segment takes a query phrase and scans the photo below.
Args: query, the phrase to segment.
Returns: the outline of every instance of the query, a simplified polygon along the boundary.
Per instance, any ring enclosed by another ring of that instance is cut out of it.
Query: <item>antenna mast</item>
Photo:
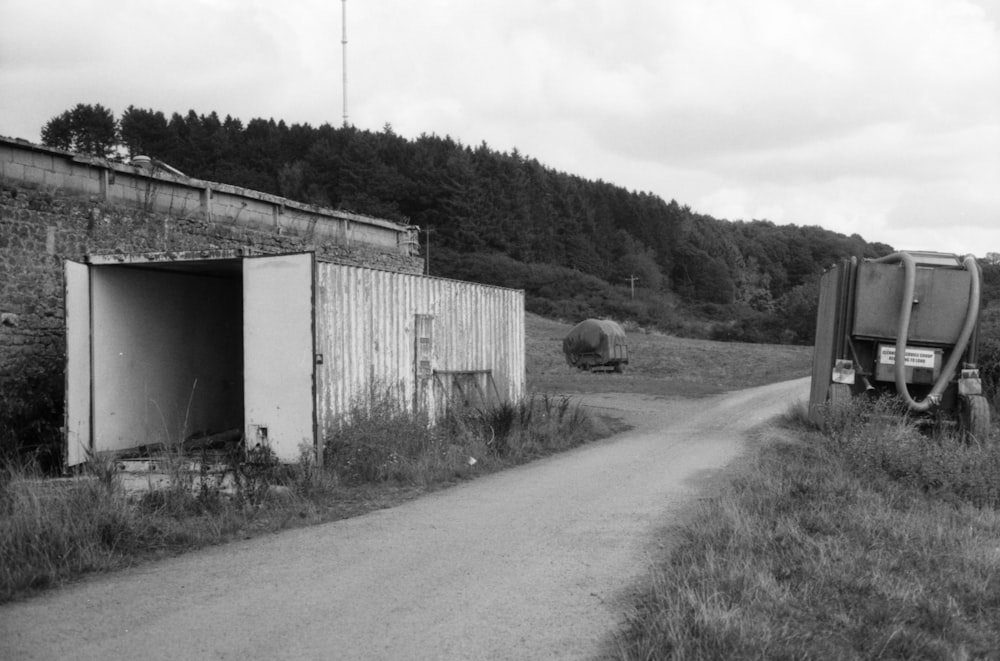
[[[347,12],[346,8],[347,0],[342,0],[342,58],[343,80],[343,125],[346,129],[348,125],[347,77]]]

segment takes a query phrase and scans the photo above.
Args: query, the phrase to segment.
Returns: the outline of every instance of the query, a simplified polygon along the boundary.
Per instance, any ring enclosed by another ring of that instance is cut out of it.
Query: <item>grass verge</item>
[[[910,421],[878,405],[856,405],[832,418],[824,434],[807,428],[802,410],[790,412],[780,426],[762,432],[754,464],[673,534],[679,540],[656,570],[650,587],[617,640],[617,659],[998,659],[1000,650],[1000,446],[964,445],[951,435],[926,436]]]
[[[469,410],[434,428],[393,408],[388,397],[376,398],[374,405],[355,409],[351,423],[327,440],[326,464],[322,469],[305,459],[292,466],[281,466],[264,456],[232,464],[229,483],[236,485],[233,493],[225,492],[220,484],[200,482],[178,471],[169,487],[139,495],[127,495],[113,462],[92,461],[83,475],[69,480],[43,479],[25,468],[0,470],[0,604],[90,572],[114,570],[155,558],[285,528],[341,519],[397,504],[420,494],[608,435],[611,430],[563,398],[541,396],[484,410]]]

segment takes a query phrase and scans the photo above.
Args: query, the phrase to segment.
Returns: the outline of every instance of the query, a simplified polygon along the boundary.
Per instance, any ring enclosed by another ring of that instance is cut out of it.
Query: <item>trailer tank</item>
[[[859,261],[855,258],[841,261],[825,273],[821,279],[810,400],[810,420],[822,425],[826,408],[862,394],[886,393],[899,395],[909,410],[936,423],[956,421],[963,435],[987,442],[990,428],[990,413],[976,365],[980,298],[980,269],[974,257],[932,252],[899,252],[879,259]]]

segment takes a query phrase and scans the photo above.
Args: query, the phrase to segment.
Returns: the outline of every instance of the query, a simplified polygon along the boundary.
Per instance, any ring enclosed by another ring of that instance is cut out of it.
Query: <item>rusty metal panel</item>
[[[320,430],[330,431],[357,405],[369,400],[373,393],[391,398],[405,411],[424,405],[433,417],[443,409],[442,393],[432,388],[422,391],[419,379],[435,373],[465,372],[490,373],[500,398],[518,401],[524,394],[524,316],[523,292],[471,283],[329,263],[317,264],[317,352],[323,355],[323,363],[318,366],[317,413]],[[488,377],[482,376],[484,389]]]
[[[918,267],[907,342],[945,345],[955,343],[965,319],[970,294],[971,276],[968,271],[955,269]],[[904,270],[902,265],[867,262],[859,265],[853,336],[891,340],[896,338],[904,284]]]

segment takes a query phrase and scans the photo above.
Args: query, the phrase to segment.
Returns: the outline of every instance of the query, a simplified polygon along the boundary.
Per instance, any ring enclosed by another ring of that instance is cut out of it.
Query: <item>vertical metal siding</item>
[[[830,388],[832,369],[838,354],[844,320],[843,309],[846,309],[846,297],[851,295],[845,291],[844,286],[850,264],[845,260],[834,268],[824,273],[820,281],[810,392],[809,418],[818,425],[822,420],[823,410]]]
[[[433,369],[447,371],[490,370],[501,398],[516,401],[524,396],[524,319],[523,292],[462,282],[320,262],[317,266],[317,351],[323,355],[323,363],[317,367],[317,414],[321,434],[330,431],[353,406],[365,400],[372,388],[390,392],[402,408],[412,409],[416,393],[416,314],[433,315]],[[443,411],[444,393],[438,392],[432,406],[434,415]],[[479,382],[484,391],[492,390],[484,375]]]

